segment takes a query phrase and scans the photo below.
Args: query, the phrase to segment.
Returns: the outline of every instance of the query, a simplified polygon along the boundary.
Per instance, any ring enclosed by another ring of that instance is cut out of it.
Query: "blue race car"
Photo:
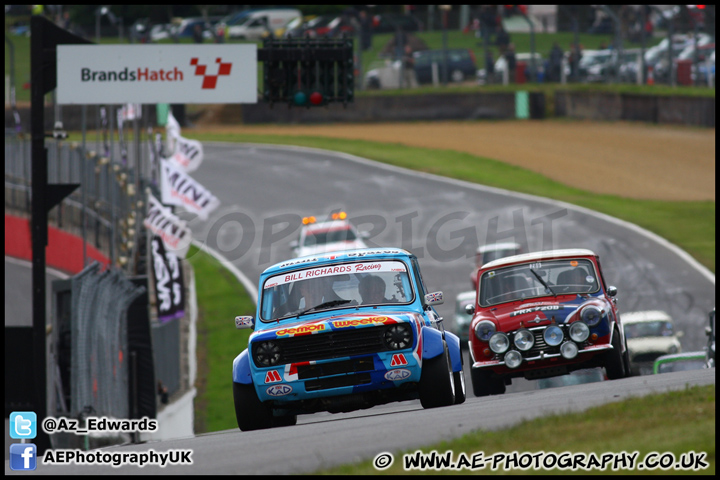
[[[248,347],[233,361],[233,383],[235,410],[239,428],[244,431],[296,424],[297,415],[326,411],[334,413],[352,411],[395,401],[419,399],[424,409],[462,403],[466,397],[462,355],[458,336],[445,331],[433,306],[443,303],[442,292],[426,293],[416,256],[400,249],[359,249],[297,258],[269,267],[260,277],[257,317],[236,316],[236,328],[253,328]]]

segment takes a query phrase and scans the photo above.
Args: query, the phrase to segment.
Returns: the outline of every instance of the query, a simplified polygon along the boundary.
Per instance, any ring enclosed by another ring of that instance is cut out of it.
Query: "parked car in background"
[[[424,409],[463,403],[466,398],[462,354],[458,337],[445,329],[434,307],[442,303],[442,292],[427,292],[416,256],[402,249],[379,248],[355,250],[300,258],[279,263],[266,269],[260,277],[256,316],[236,316],[236,328],[252,328],[247,347],[233,360],[232,371],[234,404],[238,426],[243,431],[295,425],[298,415],[326,411],[333,413],[357,410],[391,402],[419,399]]]
[[[627,312],[621,315],[624,326],[629,351],[631,368],[634,375],[649,374],[652,370],[653,362],[661,355],[678,353],[682,350],[680,340],[684,333],[680,331],[676,332],[673,319],[666,312],[654,310],[650,311]]]
[[[418,84],[429,84],[443,81],[443,62],[444,57],[443,50],[421,50],[413,53],[414,63],[413,69]],[[400,88],[401,60],[387,60],[383,63],[371,64],[365,75],[365,82],[366,88],[375,89]],[[468,49],[447,49],[448,71],[448,82],[460,82],[475,78],[477,74],[474,54]]]
[[[227,26],[227,35],[229,38],[253,40],[262,38],[277,28],[281,27],[294,18],[302,16],[300,10],[292,8],[280,8],[276,9],[265,9],[253,11],[242,17],[234,24]]]
[[[482,265],[491,261],[501,258],[516,255],[522,253],[522,248],[520,244],[515,242],[504,242],[502,243],[498,243],[482,245],[477,248],[475,256],[475,267],[470,275],[472,284],[474,289],[477,290],[477,274]]]
[[[703,86],[715,87],[715,50],[713,50],[705,61],[693,66],[692,73],[692,79],[694,83],[696,80]]]
[[[626,377],[629,372],[629,362],[623,327],[615,301],[617,289],[608,285],[603,277],[598,255],[587,249],[566,249],[522,254],[503,258],[484,264],[480,270],[477,301],[470,330],[471,378],[475,396],[503,394],[513,378],[523,377],[530,380],[559,376],[581,369],[603,367],[608,378],[612,380]]]
[[[673,354],[663,355],[657,358],[653,364],[653,374],[674,372],[696,370],[706,368],[705,357],[707,352],[703,351],[695,351],[693,352],[685,352]]]
[[[212,31],[216,22],[219,21],[220,17],[208,17],[207,20],[202,17],[194,17],[190,18],[179,19],[171,24],[170,31],[170,37],[183,38],[193,37],[196,26],[201,26],[203,39],[209,39],[213,38],[213,33]]]
[[[461,346],[466,347],[469,339],[469,329],[472,319],[474,308],[476,293],[476,291],[471,291],[463,292],[457,295],[455,304],[454,323],[454,333],[460,338]]]
[[[616,50],[604,50],[600,51],[593,57],[591,62],[583,64],[583,59],[581,59],[579,71],[581,81],[585,81],[591,83],[596,83],[614,81],[618,82],[623,80],[619,75],[623,65],[631,63],[638,64],[641,53],[640,49],[625,49],[620,56]]]
[[[678,62],[688,61],[693,62],[695,61],[695,45],[691,43],[688,45],[673,58],[673,68],[676,72],[677,68]],[[699,63],[704,63],[707,59],[715,50],[715,42],[702,44],[697,46],[697,59]],[[661,81],[666,81],[669,77],[667,58],[662,59],[657,63],[655,71],[656,80]]]
[[[305,16],[301,16],[295,17],[286,22],[283,26],[275,29],[273,33],[276,38],[290,38],[301,37],[307,22],[317,16],[313,15],[307,15]]]
[[[477,68],[475,56],[471,49],[447,49],[447,80],[451,82],[460,82],[467,80],[476,78],[477,72]],[[443,74],[445,51],[441,50],[428,50],[418,51],[413,53],[414,63],[414,68],[418,83],[423,84],[433,83],[433,69],[436,68],[437,74],[437,79],[440,83],[443,78]],[[434,63],[437,67],[432,67]]]
[[[666,71],[669,43],[668,38],[663,38],[658,45],[653,46],[645,51],[645,64],[648,69],[652,69],[654,81],[667,81],[666,75]],[[672,44],[673,58],[676,58],[684,49],[693,44],[694,40],[692,35],[676,34],[673,38]],[[639,63],[630,61],[622,64],[620,73],[622,81],[632,82],[636,82],[638,73]],[[708,34],[700,33],[697,37],[697,41],[698,45],[704,45],[711,42],[712,38]],[[657,72],[659,68],[659,77]]]
[[[311,38],[323,37],[329,30],[329,24],[339,16],[335,14],[323,14],[325,15],[320,15],[309,21],[305,24],[305,28],[302,35],[303,37],[307,36]]]
[[[535,52],[534,55],[529,52],[520,52],[516,54],[516,65],[523,62],[526,66],[526,78],[529,78],[531,70],[531,60],[534,59],[536,71],[540,74],[544,76],[544,60],[541,53]],[[496,61],[494,65],[494,72],[493,83],[502,83],[504,78],[505,72],[507,68],[507,61],[504,56],[500,56]],[[515,82],[515,78],[508,78],[511,83]]]
[[[399,29],[404,32],[415,32],[424,30],[422,22],[413,16],[407,15],[388,13],[378,14],[373,16],[372,21],[372,29],[373,33],[395,33]]]
[[[347,17],[340,15],[330,15],[328,21],[318,25],[310,26],[307,28],[305,33],[312,38],[329,38],[340,37],[344,34],[350,37],[354,34],[354,28]]]

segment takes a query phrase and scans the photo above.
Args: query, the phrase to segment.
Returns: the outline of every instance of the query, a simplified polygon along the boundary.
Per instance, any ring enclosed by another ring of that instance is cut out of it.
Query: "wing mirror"
[[[464,309],[465,313],[469,315],[473,315],[475,312],[475,308],[474,304],[467,304]]]
[[[424,298],[426,306],[434,306],[439,305],[444,303],[444,300],[442,291],[426,294]]]
[[[607,292],[608,296],[613,297],[615,297],[617,294],[617,288],[614,286],[608,286],[607,288]]]
[[[254,318],[251,316],[235,316],[235,323],[236,329],[240,329],[253,328],[254,326]]]

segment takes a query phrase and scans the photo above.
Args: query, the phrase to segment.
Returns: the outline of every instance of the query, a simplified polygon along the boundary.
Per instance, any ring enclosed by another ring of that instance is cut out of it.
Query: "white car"
[[[476,295],[477,292],[474,290],[463,292],[457,295],[456,300],[454,318],[454,333],[460,338],[462,347],[466,349],[469,338],[469,329],[473,314]],[[473,307],[470,309],[467,307]]]
[[[318,221],[315,216],[303,217],[303,223],[298,240],[291,242],[290,246],[293,250],[295,257],[360,248],[368,248],[363,239],[368,235],[364,233],[360,234],[348,220],[346,212],[334,212],[326,219]]]
[[[662,355],[677,353],[682,351],[680,339],[684,333],[680,331],[676,332],[674,328],[674,323],[672,319],[666,312],[656,310],[654,311],[640,311],[620,314],[628,346],[631,368],[634,374],[651,374],[654,361]]]

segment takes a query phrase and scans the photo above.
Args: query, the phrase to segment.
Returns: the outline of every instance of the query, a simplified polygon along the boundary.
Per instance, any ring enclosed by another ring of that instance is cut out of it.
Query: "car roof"
[[[704,359],[706,355],[706,351],[692,351],[690,352],[683,352],[663,355],[657,358],[654,362],[668,362],[680,360],[691,359]]]
[[[634,323],[656,321],[667,321],[672,322],[672,318],[666,312],[658,310],[651,310],[647,311],[641,311],[622,313],[620,316],[623,323]]]
[[[301,265],[305,265],[309,266],[317,264],[332,263],[339,263],[345,261],[361,261],[367,259],[391,259],[399,257],[404,257],[408,259],[415,256],[410,252],[400,248],[364,248],[331,252],[325,252],[318,254],[303,256],[281,262],[267,268],[262,275],[271,275],[286,270],[291,267],[296,268]]]
[[[494,260],[482,266],[483,269],[491,268],[495,268],[519,262],[524,262],[566,258],[591,256],[595,258],[596,254],[592,251],[587,249],[563,249],[559,250],[555,250],[525,253]]]
[[[504,243],[487,244],[478,247],[476,251],[478,253],[484,253],[490,251],[497,250],[514,249],[518,249],[522,247],[519,243],[511,242],[506,242]]]
[[[348,229],[353,227],[347,220],[331,220],[329,221],[321,221],[304,226],[307,231],[326,230],[338,228]]]

